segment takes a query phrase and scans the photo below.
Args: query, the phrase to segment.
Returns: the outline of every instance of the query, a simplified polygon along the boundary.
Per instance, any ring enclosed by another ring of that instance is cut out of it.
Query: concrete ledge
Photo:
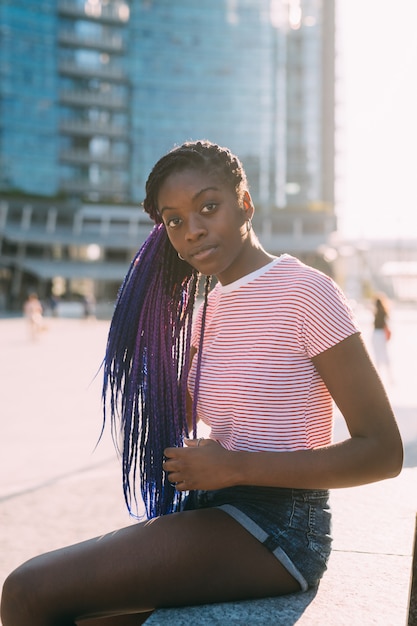
[[[409,568],[411,557],[334,552],[330,560],[329,568],[318,590],[278,597],[241,602],[234,602],[173,609],[160,609],[145,621],[146,626],[215,626],[241,625],[288,626],[295,624],[306,626],[350,626],[354,625],[403,626],[407,623],[407,593],[410,576]]]
[[[215,624],[225,626],[236,624],[243,626],[250,624],[266,624],[276,626],[295,624],[315,597],[316,591],[310,591],[303,594],[293,594],[279,598],[268,598],[257,600],[238,602],[222,603],[211,605],[205,605],[180,609],[161,609],[154,613],[144,624],[160,625],[185,626],[195,625],[202,626]]]
[[[322,626],[327,623],[336,626],[351,626],[355,624],[385,626],[405,626],[407,621],[411,580],[415,516],[417,509],[417,468],[405,469],[396,479],[352,489],[336,490],[332,494],[334,549],[329,561],[329,565],[318,590],[259,600],[157,610],[145,622],[146,626],[234,625],[247,626],[254,624],[285,626],[296,624],[303,626]]]

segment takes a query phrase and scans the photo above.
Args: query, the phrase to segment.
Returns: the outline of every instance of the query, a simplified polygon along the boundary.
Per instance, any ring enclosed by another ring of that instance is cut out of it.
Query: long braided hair
[[[187,169],[203,170],[218,175],[219,179],[232,186],[240,200],[247,186],[246,176],[239,159],[228,150],[206,141],[186,142],[161,158],[152,169],[146,184],[146,196],[142,206],[155,223],[153,230],[134,258],[120,289],[110,327],[103,366],[104,372],[103,388],[104,426],[109,412],[114,442],[120,441],[122,462],[123,488],[126,504],[131,514],[138,510],[136,483],[139,475],[141,493],[148,518],[179,510],[184,496],[171,485],[162,468],[164,448],[182,446],[184,436],[188,436],[186,401],[193,310],[197,294],[200,275],[191,265],[180,259],[169,240],[158,209],[158,194],[163,183],[171,174]],[[193,435],[196,436],[197,391],[200,372],[205,313],[210,282],[207,276],[205,288],[205,300],[197,361],[197,371],[192,413]]]

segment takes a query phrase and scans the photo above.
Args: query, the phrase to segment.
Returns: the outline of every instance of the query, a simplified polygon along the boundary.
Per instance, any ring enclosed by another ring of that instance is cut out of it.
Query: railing
[[[127,129],[120,126],[113,125],[110,123],[103,123],[87,121],[73,120],[63,120],[60,124],[60,128],[61,132],[68,134],[87,136],[95,136],[99,135],[117,138],[127,138],[128,134]]]
[[[255,213],[254,223],[257,235],[265,248],[272,252],[277,253],[290,250],[292,253],[313,252],[325,244],[337,227],[335,215],[327,215],[315,212],[309,213],[295,214],[289,210],[281,213],[275,212],[270,216]]]
[[[60,190],[66,192],[89,193],[95,192],[102,196],[105,195],[126,194],[128,187],[128,183],[117,179],[108,179],[101,182],[95,183],[85,178],[75,179],[65,179],[60,181]]]
[[[122,68],[113,64],[102,65],[98,66],[90,65],[81,65],[78,63],[71,61],[61,61],[59,64],[59,72],[66,75],[96,78],[100,78],[115,82],[129,82],[126,74]]]
[[[112,236],[123,237],[123,233],[133,233],[137,236],[142,236],[143,232],[150,230],[149,218],[137,209],[132,209],[112,207],[111,211],[105,205],[86,205],[87,208],[77,211],[70,219],[73,234],[77,234],[82,238],[87,238],[94,234],[98,234],[102,237],[108,236],[110,241]],[[277,254],[287,251],[295,254],[302,253],[317,252],[329,241],[332,222],[325,222],[321,233],[313,234],[307,234],[302,224],[294,220],[291,230],[286,232],[268,230],[268,222],[264,222],[258,217],[256,231],[262,244],[271,252]],[[14,211],[13,218],[5,203],[0,203],[0,225],[11,233],[10,228],[13,227],[13,239],[30,241],[35,237],[46,236],[52,233],[58,234],[68,231],[60,223],[60,214],[53,210],[45,211],[45,217],[40,221],[40,212],[36,210],[36,225],[34,221],[35,212],[30,205],[23,205],[19,212]],[[100,183],[93,183],[88,178],[81,178],[61,181],[60,187],[62,191],[83,193],[96,193],[101,196],[118,194],[123,195],[127,193],[129,183],[110,177]]]
[[[80,17],[86,19],[95,20],[107,23],[114,23],[123,24],[129,21],[130,13],[129,7],[126,3],[122,2],[108,6],[104,6],[100,3],[91,3],[87,0],[82,7],[73,2],[66,0],[60,0],[58,3],[58,9],[59,13],[72,17]]]
[[[149,217],[137,208],[114,207],[109,211],[105,205],[82,208],[77,210],[69,216],[66,210],[62,216],[60,209],[52,206],[45,208],[41,211],[30,205],[22,205],[19,210],[8,211],[9,207],[6,202],[0,202],[0,234],[8,240],[25,244],[40,245],[48,246],[58,244],[86,245],[93,242],[108,248],[124,248],[131,245],[132,239],[135,245],[145,240],[153,225]],[[82,181],[66,181],[67,186],[83,184],[85,188],[98,189],[86,180]],[[111,183],[113,190],[117,185],[117,180]]]
[[[76,164],[85,164],[98,163],[108,165],[118,165],[118,166],[127,164],[128,160],[128,155],[100,154],[93,154],[87,150],[73,150],[65,150],[60,153],[60,160],[66,162]]]
[[[128,107],[126,98],[109,94],[89,91],[67,91],[61,91],[59,96],[61,103],[90,106],[97,106],[109,109],[125,109]]]
[[[106,35],[102,37],[89,37],[83,36],[68,30],[63,30],[59,32],[58,38],[58,42],[64,45],[106,51],[111,52],[122,53],[124,49],[123,39],[116,35]]]

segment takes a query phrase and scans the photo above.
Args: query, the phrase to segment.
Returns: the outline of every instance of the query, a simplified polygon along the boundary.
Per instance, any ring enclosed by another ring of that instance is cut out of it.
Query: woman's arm
[[[358,485],[396,476],[401,471],[403,456],[402,443],[396,422],[386,393],[359,334],[355,334],[313,359],[314,364],[343,415],[351,436],[347,440],[319,449],[289,452],[257,452],[227,451],[214,442],[205,439],[198,448],[195,441],[189,442],[189,448],[167,450],[166,470],[170,472],[170,478],[180,490],[197,489],[215,489],[239,484],[313,489],[347,487]]]

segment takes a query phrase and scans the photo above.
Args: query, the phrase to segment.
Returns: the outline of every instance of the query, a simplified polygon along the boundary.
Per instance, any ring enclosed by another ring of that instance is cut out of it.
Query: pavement
[[[119,464],[108,429],[96,447],[101,428],[100,367],[104,352],[109,322],[77,319],[46,319],[46,329],[36,341],[30,339],[23,318],[0,319],[0,586],[9,571],[31,556],[101,534],[133,523],[124,507]],[[406,451],[404,471],[396,479],[352,489],[333,491],[332,496],[334,519],[334,552],[317,596],[298,616],[285,624],[379,624],[383,626],[403,626],[406,622],[415,514],[417,510],[417,391],[415,380],[415,356],[417,352],[417,310],[409,306],[393,309],[391,351],[393,381],[387,380],[387,389],[396,413]],[[363,308],[358,311],[366,342],[370,339],[371,312]],[[342,419],[336,415],[335,439],[342,439],[346,431]],[[230,614],[227,622],[223,611],[222,624],[237,623]],[[149,624],[170,623],[157,621],[159,611],[149,620]],[[322,616],[314,622],[313,608]],[[253,614],[248,624],[258,623]],[[346,602],[350,602],[350,612],[346,615]],[[196,623],[203,623],[201,610]],[[268,615],[269,623],[279,623]]]

